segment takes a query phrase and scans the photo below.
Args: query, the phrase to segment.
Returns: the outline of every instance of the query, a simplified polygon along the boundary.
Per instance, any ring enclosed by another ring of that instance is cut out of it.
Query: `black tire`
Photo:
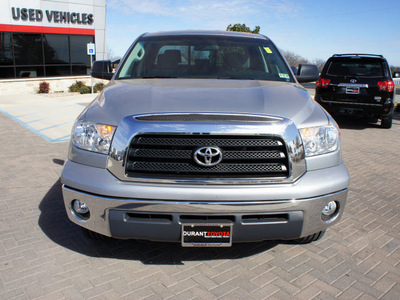
[[[390,129],[392,126],[392,121],[393,117],[391,113],[389,116],[385,117],[384,116],[381,120],[381,128]]]
[[[294,242],[298,244],[307,244],[321,239],[324,235],[326,231],[327,230],[324,230],[305,237],[300,238],[293,241]]]
[[[107,237],[98,233],[92,231],[85,228],[81,227],[82,231],[85,236],[86,237],[91,240],[103,240],[107,239]]]

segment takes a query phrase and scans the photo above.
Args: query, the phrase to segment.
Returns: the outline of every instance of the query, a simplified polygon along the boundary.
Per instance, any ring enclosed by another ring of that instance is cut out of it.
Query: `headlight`
[[[116,127],[108,125],[101,124],[97,124],[92,122],[84,121],[77,121],[74,125],[72,131],[72,143],[77,147],[85,150],[92,151],[105,154],[109,153],[110,146],[113,135],[115,131]]]
[[[335,151],[338,147],[339,143],[339,130],[337,126],[333,125],[326,125],[328,126],[315,127],[311,127],[300,129],[300,131],[303,141],[305,151],[305,155],[309,157],[312,156],[319,155]]]

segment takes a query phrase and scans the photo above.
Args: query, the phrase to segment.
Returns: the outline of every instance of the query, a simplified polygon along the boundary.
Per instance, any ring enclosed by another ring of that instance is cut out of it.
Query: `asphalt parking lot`
[[[336,299],[400,299],[400,113],[395,115],[392,129],[381,129],[378,125],[358,122],[344,118],[338,120],[342,133],[343,156],[351,176],[351,182],[347,207],[340,223],[329,229],[323,239],[312,244],[300,245],[271,241],[236,245],[225,249],[182,248],[177,244],[124,240],[88,241],[77,226],[68,221],[62,202],[60,175],[63,163],[67,155],[68,141],[55,143],[42,137],[8,114],[0,113],[1,134],[0,169],[0,299],[206,299]]]

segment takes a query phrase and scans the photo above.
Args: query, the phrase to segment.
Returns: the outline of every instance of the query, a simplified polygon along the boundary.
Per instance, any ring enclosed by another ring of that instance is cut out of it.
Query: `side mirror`
[[[115,70],[117,69],[120,62],[120,59],[119,59],[117,60],[116,60],[112,62],[111,63],[112,69]]]
[[[100,61],[95,61],[92,66],[92,69],[91,76],[95,78],[111,80],[111,79],[113,75],[111,65],[111,61],[107,60],[98,60]]]
[[[400,78],[400,72],[393,72],[393,76],[391,77],[396,78]]]
[[[315,81],[319,79],[319,73],[317,65],[307,64],[299,64],[298,71],[296,77],[299,83],[310,82],[311,82]]]

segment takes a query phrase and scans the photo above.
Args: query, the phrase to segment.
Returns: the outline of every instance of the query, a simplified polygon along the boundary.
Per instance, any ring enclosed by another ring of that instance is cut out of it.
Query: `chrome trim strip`
[[[352,83],[340,83],[339,82],[338,87],[342,87],[357,88],[367,88],[369,87],[368,84],[364,84]]]
[[[278,121],[267,123],[263,122],[241,123],[230,123],[212,122],[208,123],[204,122],[145,122],[136,120],[137,115],[132,115],[124,118],[117,128],[111,145],[107,168],[114,176],[123,181],[154,183],[172,183],[195,184],[257,184],[280,183],[289,183],[296,180],[305,173],[306,169],[305,155],[302,140],[298,130],[294,123],[290,120],[273,116],[264,116]],[[264,135],[270,135],[282,138],[285,142],[289,158],[289,178],[276,177],[235,179],[218,178],[211,180],[200,178],[192,178],[188,179],[182,178],[137,178],[127,177],[125,173],[125,166],[130,143],[134,136],[140,134],[177,135],[201,134],[206,136],[215,135],[253,135],[257,136]]]
[[[135,119],[140,121],[151,122],[168,122],[164,117],[171,117],[170,121],[179,122],[205,122],[206,117],[215,118],[215,120],[207,122],[239,122],[234,118],[241,118],[244,123],[250,122],[253,123],[271,123],[280,122],[283,118],[276,117],[253,114],[247,114],[245,115],[241,114],[237,114],[217,113],[210,112],[206,113],[185,113],[151,114],[141,114],[135,115]],[[193,120],[181,119],[187,117],[196,116],[197,114],[198,118]],[[153,118],[153,120],[146,120],[146,118]],[[228,118],[231,117],[232,119]],[[156,119],[159,118],[159,120]]]

